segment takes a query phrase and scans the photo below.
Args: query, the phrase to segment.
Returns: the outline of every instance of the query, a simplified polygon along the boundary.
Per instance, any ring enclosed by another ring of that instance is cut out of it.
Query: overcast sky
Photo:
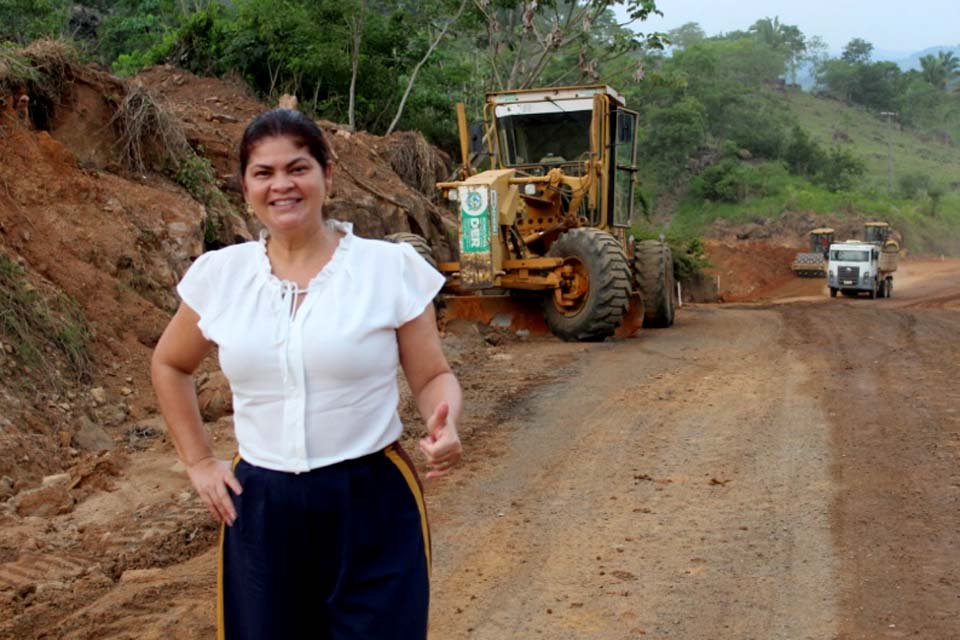
[[[832,53],[838,53],[853,37],[860,37],[873,44],[875,49],[910,53],[934,46],[955,46],[960,44],[960,0],[759,0],[658,0],[657,4],[665,17],[654,17],[636,28],[640,31],[667,31],[689,22],[698,22],[708,35],[747,28],[759,18],[778,17],[781,23],[795,25],[808,37],[818,35],[824,39]]]

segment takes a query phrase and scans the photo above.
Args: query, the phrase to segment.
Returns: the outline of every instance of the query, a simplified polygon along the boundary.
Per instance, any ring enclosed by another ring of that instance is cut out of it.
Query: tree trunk
[[[349,90],[348,117],[348,124],[350,129],[356,131],[356,126],[355,104],[356,98],[356,84],[358,72],[360,49],[365,18],[366,6],[366,0],[361,0],[358,14],[349,21],[351,32],[351,80]]]
[[[423,57],[414,68],[411,74],[393,120],[386,131],[385,135],[390,135],[398,123],[402,115],[407,100],[421,68],[428,60],[437,46],[450,28],[461,16],[466,6],[468,0],[462,0],[457,13],[444,26],[432,43]]]

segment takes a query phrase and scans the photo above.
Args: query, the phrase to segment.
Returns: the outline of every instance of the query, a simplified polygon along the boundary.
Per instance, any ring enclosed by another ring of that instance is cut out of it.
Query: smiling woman
[[[278,109],[258,116],[247,128],[239,152],[244,197],[264,227],[259,240],[209,252],[197,260],[177,287],[183,302],[157,346],[153,361],[154,384],[165,420],[196,491],[223,526],[218,605],[218,638],[326,638],[413,639],[425,637],[429,594],[430,541],[421,489],[413,467],[397,442],[403,428],[397,413],[397,367],[402,367],[428,429],[419,445],[430,468],[427,478],[446,475],[462,455],[457,430],[462,401],[460,388],[442,353],[431,301],[445,280],[409,246],[355,237],[350,224],[324,219],[323,206],[332,183],[331,155],[319,127],[299,112]],[[214,345],[218,347],[221,367],[230,382],[239,454],[233,465],[214,458],[201,423],[191,374]]]

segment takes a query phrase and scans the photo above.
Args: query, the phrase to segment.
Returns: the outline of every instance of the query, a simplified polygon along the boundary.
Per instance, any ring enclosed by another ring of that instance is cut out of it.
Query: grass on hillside
[[[800,177],[790,175],[775,163],[764,163],[753,167],[754,180],[750,185],[750,194],[744,202],[734,203],[703,201],[690,196],[680,203],[668,229],[669,233],[682,237],[688,237],[705,234],[715,220],[726,219],[736,224],[754,222],[767,218],[775,219],[788,212],[795,211],[813,212],[838,221],[850,217],[857,219],[869,218],[886,220],[903,234],[906,248],[914,253],[960,255],[960,192],[946,193],[937,203],[925,194],[911,200],[891,199],[884,190],[862,189],[851,192],[831,192]]]
[[[960,147],[949,145],[923,134],[907,130],[900,130],[896,122],[890,122],[876,114],[830,99],[822,98],[800,91],[792,91],[787,94],[787,103],[802,128],[809,132],[813,138],[826,147],[839,146],[850,151],[866,163],[867,173],[866,181],[870,187],[888,189],[888,139],[892,156],[894,189],[896,189],[900,177],[907,174],[928,176],[933,182],[949,186],[960,181]]]
[[[30,385],[30,377],[39,377],[55,388],[60,386],[61,378],[56,361],[48,356],[58,353],[63,358],[68,375],[76,382],[87,382],[92,374],[92,357],[90,352],[91,330],[76,301],[61,293],[41,292],[29,283],[22,267],[0,253],[0,336],[27,373],[20,381]]]
[[[865,162],[866,174],[852,191],[832,192],[801,177],[791,175],[777,162],[746,162],[746,199],[737,203],[706,201],[689,195],[679,203],[666,232],[683,238],[706,234],[715,219],[727,219],[735,224],[753,222],[768,218],[775,219],[788,212],[796,211],[820,214],[826,221],[850,218],[858,220],[869,218],[886,220],[903,234],[906,249],[914,253],[960,255],[960,148],[939,142],[910,131],[901,131],[877,116],[839,102],[792,90],[785,97],[800,125],[824,148],[839,146]],[[910,198],[901,193],[901,176],[919,176],[929,182],[929,191],[921,188]],[[889,187],[887,155],[888,135],[893,156],[893,194]]]

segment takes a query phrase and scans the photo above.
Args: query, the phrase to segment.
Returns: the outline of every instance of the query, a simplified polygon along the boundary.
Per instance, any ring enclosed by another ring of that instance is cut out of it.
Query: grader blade
[[[621,323],[614,333],[615,337],[626,338],[632,337],[642,326],[645,314],[644,305],[641,296],[635,292],[630,294],[629,305]]]
[[[485,295],[463,296],[458,295],[444,297],[445,308],[444,318],[448,321],[460,319],[482,323],[487,326],[504,329],[514,332],[527,331],[530,335],[541,336],[551,334],[543,317],[542,307],[536,298],[524,298],[507,295]]]
[[[481,323],[487,326],[504,329],[513,332],[524,331],[533,336],[547,336],[551,333],[545,321],[541,302],[538,298],[506,295],[479,295],[475,296],[446,296],[444,300],[445,306],[444,317],[447,322],[457,319],[467,320]],[[635,293],[630,296],[630,303],[621,324],[614,333],[615,337],[624,338],[631,337],[641,328],[644,315],[643,303],[639,295]]]

